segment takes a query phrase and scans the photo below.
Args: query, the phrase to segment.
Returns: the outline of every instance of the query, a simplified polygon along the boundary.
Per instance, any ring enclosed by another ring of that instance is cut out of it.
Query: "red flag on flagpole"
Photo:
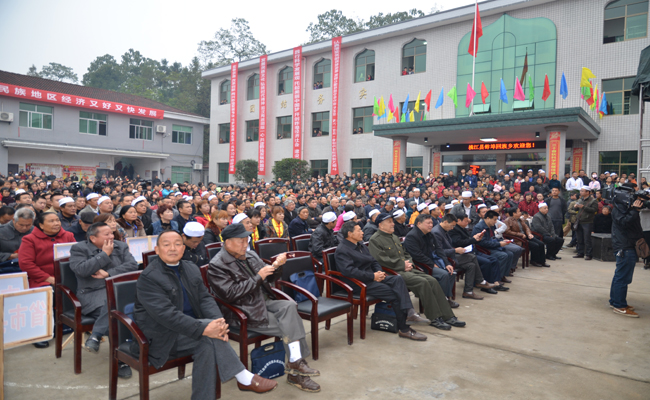
[[[482,103],[485,104],[486,100],[486,99],[489,95],[489,93],[484,83],[485,82],[482,82],[481,93]]]
[[[483,34],[481,21],[479,11],[478,4],[476,4],[476,10],[474,22],[472,32],[470,39],[469,49],[468,51],[472,56],[476,57],[475,49],[478,49],[478,44],[479,44],[478,40]],[[474,44],[474,40],[476,40],[476,45]]]
[[[548,76],[547,74],[545,77],[544,89],[543,92],[542,100],[545,101],[546,101],[551,94]]]
[[[430,90],[426,96],[424,100],[424,103],[425,101],[427,111],[430,111],[430,106],[432,91]]]

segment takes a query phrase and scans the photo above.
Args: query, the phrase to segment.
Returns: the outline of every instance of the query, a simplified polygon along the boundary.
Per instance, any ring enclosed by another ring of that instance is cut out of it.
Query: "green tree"
[[[258,173],[258,161],[251,159],[245,159],[237,161],[235,167],[236,167],[235,178],[238,181],[242,181],[246,183],[252,183],[254,179],[257,179]]]
[[[276,180],[289,180],[296,179],[299,175],[304,180],[311,176],[311,167],[307,161],[293,158],[286,158],[276,162],[272,169],[273,174]]]
[[[78,83],[78,77],[71,67],[68,67],[58,63],[50,62],[49,65],[44,65],[39,73],[36,68],[33,64],[29,69],[27,75],[34,76],[46,79],[64,82],[64,81],[68,81],[75,84]]]
[[[364,25],[368,29],[372,29],[404,21],[411,20],[411,19],[425,16],[425,13],[422,11],[417,9],[413,9],[408,11],[403,12],[389,13],[385,15],[381,12],[378,14],[370,17],[369,21]]]
[[[238,62],[263,55],[269,52],[265,45],[260,41],[255,38],[250,29],[248,21],[243,18],[236,18],[232,20],[231,27],[228,29],[221,28],[215,34],[213,40],[203,41],[199,43],[198,51],[203,64],[207,64],[212,63],[216,66],[228,65],[234,62]]]
[[[120,86],[123,81],[123,76],[120,66],[116,61],[114,57],[108,54],[98,57],[93,61],[92,61],[87,71],[83,76],[82,83],[83,85],[103,89],[116,91],[120,91]]]
[[[317,16],[318,19],[318,23],[310,23],[306,30],[310,36],[309,40],[306,44],[314,43],[331,39],[332,38],[364,30],[364,22],[361,20],[355,20],[344,16],[342,12],[333,8],[332,10]]]

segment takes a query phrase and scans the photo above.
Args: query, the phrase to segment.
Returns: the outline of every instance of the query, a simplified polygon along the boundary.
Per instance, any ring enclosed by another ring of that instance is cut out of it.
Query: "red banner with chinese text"
[[[432,166],[434,177],[438,177],[440,175],[441,171],[441,154],[440,152],[437,152],[433,153],[433,166]]]
[[[331,143],[332,147],[331,152],[332,156],[331,167],[331,174],[335,175],[339,173],[338,168],[338,163],[337,144],[338,140],[337,136],[338,130],[338,115],[339,83],[340,58],[342,38],[341,36],[332,39],[332,58],[333,62],[332,81],[332,116]]]
[[[156,119],[164,119],[164,111],[162,110],[125,104],[90,98],[37,89],[32,88],[0,83],[0,96],[6,96],[29,100],[40,101],[53,104],[58,104],[92,110],[130,115]]]
[[[259,105],[259,142],[258,175],[265,175],[266,138],[266,90],[267,68],[268,55],[264,55],[260,57]]]
[[[573,148],[572,155],[572,171],[578,171],[583,168],[582,167],[583,149],[581,148]]]
[[[401,145],[399,140],[394,140],[393,143],[393,174],[395,174],[399,173],[400,159],[400,153]]]
[[[560,156],[561,132],[549,132],[548,168],[548,177],[550,178],[554,175],[560,176]]]
[[[293,136],[293,158],[298,159],[302,159],[301,114],[301,90],[302,86],[301,82],[302,52],[302,47],[299,46],[293,49],[293,87],[292,91],[293,95],[293,130],[292,128]]]
[[[236,171],[236,143],[237,121],[237,97],[238,75],[238,63],[236,62],[231,65],[231,83],[230,106],[230,137],[229,144],[230,142],[229,151],[229,174],[234,174]]]

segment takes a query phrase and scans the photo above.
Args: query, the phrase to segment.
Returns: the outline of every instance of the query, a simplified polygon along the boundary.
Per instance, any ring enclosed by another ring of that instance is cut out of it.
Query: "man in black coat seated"
[[[597,214],[594,218],[594,233],[599,233],[612,234],[612,218],[609,206],[603,206],[601,214]]]
[[[32,232],[35,215],[31,209],[27,208],[22,208],[14,213],[12,221],[0,226],[0,262],[6,262],[14,260],[18,261],[18,254],[17,252],[22,242],[22,238]]]
[[[397,210],[393,213],[394,225],[394,234],[398,237],[405,237],[408,233],[410,229],[405,223],[406,219],[406,215],[403,210]]]
[[[202,266],[208,264],[210,260],[209,260],[207,251],[203,242],[203,237],[205,233],[205,229],[201,223],[192,221],[187,223],[183,229],[183,241],[185,246],[185,250],[182,259],[193,263],[198,266]]]
[[[322,222],[313,232],[310,239],[309,250],[316,259],[322,262],[322,251],[338,245],[338,241],[333,232],[333,228],[335,227],[337,220],[336,214],[332,212],[329,212],[322,215]]]
[[[88,211],[84,211],[79,215],[79,219],[77,223],[72,226],[69,230],[74,235],[76,242],[81,242],[86,240],[86,235],[88,228],[93,224],[94,218],[98,216],[94,212]]]

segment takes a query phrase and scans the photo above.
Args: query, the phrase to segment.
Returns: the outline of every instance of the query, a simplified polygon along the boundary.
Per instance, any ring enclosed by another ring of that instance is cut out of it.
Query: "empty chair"
[[[275,256],[282,253],[290,251],[289,250],[290,241],[289,238],[270,238],[257,241],[255,245],[255,250],[259,257],[263,260],[269,264],[271,264],[270,259]]]

